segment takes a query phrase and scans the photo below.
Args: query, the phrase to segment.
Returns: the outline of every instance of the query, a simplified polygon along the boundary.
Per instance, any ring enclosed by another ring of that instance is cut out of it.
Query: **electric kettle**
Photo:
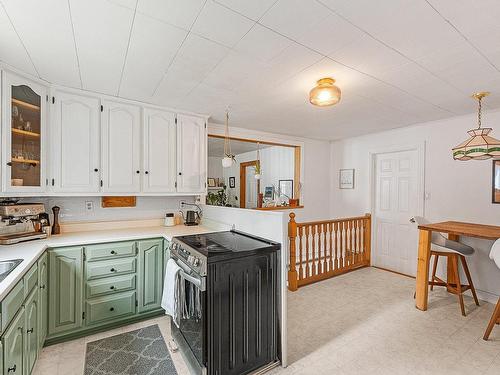
[[[198,212],[193,210],[187,210],[185,216],[183,211],[180,211],[182,215],[184,221],[184,225],[189,226],[191,226],[198,225],[201,218]]]

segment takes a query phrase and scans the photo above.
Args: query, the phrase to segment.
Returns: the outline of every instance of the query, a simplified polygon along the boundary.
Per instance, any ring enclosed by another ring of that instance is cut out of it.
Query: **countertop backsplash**
[[[177,214],[180,208],[180,202],[194,203],[194,197],[189,196],[177,197],[137,197],[136,203],[136,207],[110,208],[101,208],[101,197],[37,197],[23,198],[20,202],[37,202],[44,203],[46,210],[51,216],[51,223],[53,221],[51,208],[56,205],[60,207],[60,223],[66,223],[112,221],[137,220],[150,219],[159,219],[164,218],[166,212],[172,212]],[[87,210],[87,202],[92,202],[92,210]]]

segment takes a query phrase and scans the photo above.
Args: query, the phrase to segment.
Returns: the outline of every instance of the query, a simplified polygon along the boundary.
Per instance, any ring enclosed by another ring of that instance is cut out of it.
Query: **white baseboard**
[[[497,304],[499,297],[498,295],[488,292],[480,290],[476,290],[476,291],[478,298],[479,299],[493,304]]]

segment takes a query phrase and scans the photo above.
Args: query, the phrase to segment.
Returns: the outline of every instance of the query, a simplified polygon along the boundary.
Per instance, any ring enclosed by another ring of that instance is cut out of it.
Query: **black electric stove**
[[[186,311],[197,311],[194,315],[187,314],[180,321],[179,328],[172,322],[172,334],[184,355],[193,374],[226,375],[238,375],[247,374],[278,360],[278,336],[277,295],[279,274],[278,259],[281,244],[237,231],[226,231],[194,235],[174,237],[170,249],[171,258],[181,267],[182,287],[186,294],[185,301],[198,301],[195,309],[187,305]]]

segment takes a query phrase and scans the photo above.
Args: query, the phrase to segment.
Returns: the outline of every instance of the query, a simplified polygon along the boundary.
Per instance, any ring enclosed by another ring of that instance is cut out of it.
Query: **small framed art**
[[[354,169],[340,169],[339,174],[339,188],[342,189],[354,189]]]

